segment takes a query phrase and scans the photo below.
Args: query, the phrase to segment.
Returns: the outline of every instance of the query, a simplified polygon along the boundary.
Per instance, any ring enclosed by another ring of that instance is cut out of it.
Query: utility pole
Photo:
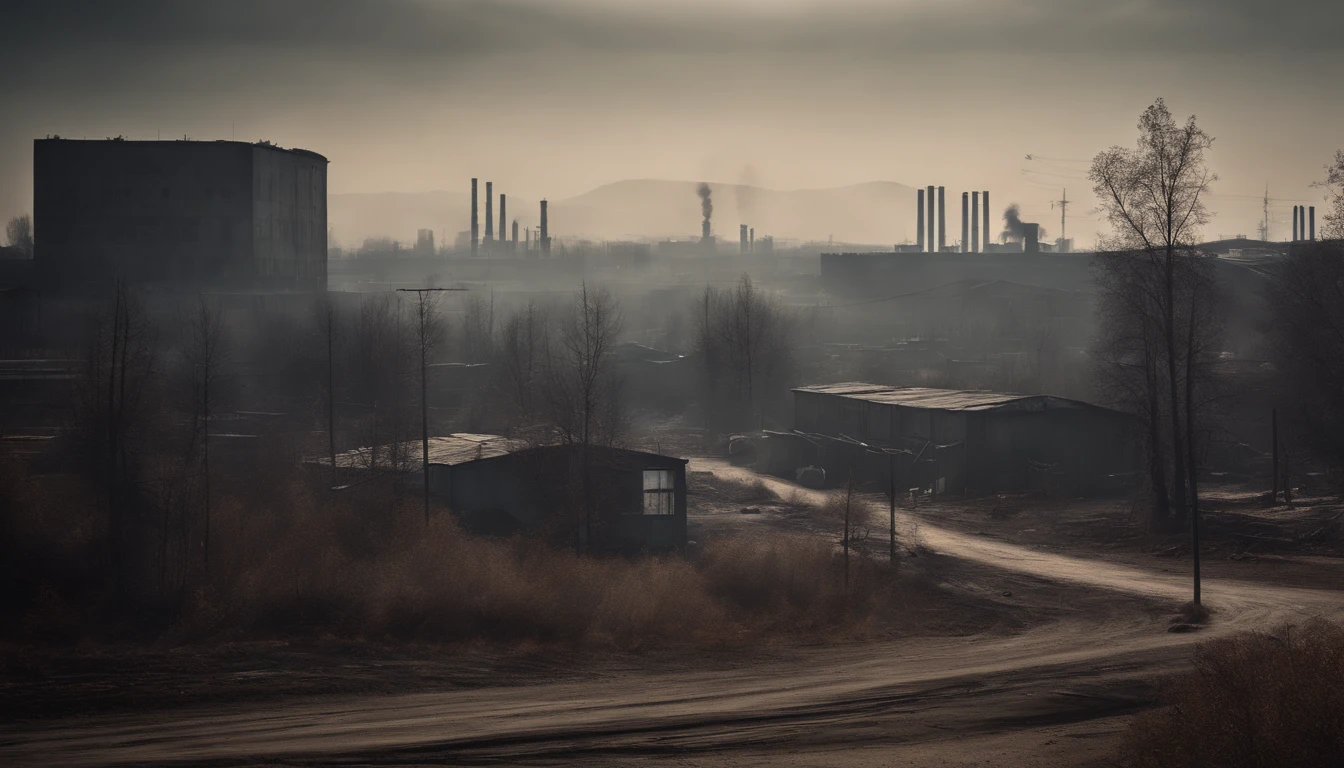
[[[423,503],[425,522],[428,527],[429,521],[430,495],[430,479],[428,443],[427,394],[427,352],[433,343],[432,326],[434,306],[429,302],[428,294],[446,291],[462,291],[467,290],[462,288],[432,288],[396,289],[400,292],[416,293],[417,297],[416,312],[420,368],[422,424],[422,453]]]
[[[1259,229],[1260,239],[1263,241],[1269,241],[1269,208],[1268,187],[1266,186],[1263,201],[1263,208],[1262,221]]]
[[[1057,206],[1061,213],[1061,229],[1060,240],[1063,241],[1067,240],[1066,227],[1066,219],[1067,207],[1070,203],[1067,198],[1067,191],[1065,188],[1061,199],[1057,201],[1052,201],[1052,209]]]

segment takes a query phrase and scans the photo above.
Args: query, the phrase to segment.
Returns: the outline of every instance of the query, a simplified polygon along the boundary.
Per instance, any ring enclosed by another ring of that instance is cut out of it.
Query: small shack
[[[1121,412],[1084,402],[1045,395],[887,386],[856,382],[795,388],[794,428],[797,432],[812,436],[830,476],[845,476],[843,470],[859,465],[875,473],[893,472],[900,487],[927,487],[938,493],[996,492],[1051,487],[1079,494],[1105,491],[1137,467],[1133,419]]]
[[[570,445],[530,445],[495,435],[459,433],[429,439],[429,476],[431,496],[454,511],[466,531],[484,535],[536,534],[562,545],[580,544],[590,551],[610,553],[679,552],[686,548],[686,459],[613,447]],[[421,484],[421,441],[409,441],[393,446],[382,446],[377,452],[366,448],[337,455],[337,466],[345,473],[373,466],[389,467],[397,456],[409,483]],[[328,467],[328,460],[315,460]]]

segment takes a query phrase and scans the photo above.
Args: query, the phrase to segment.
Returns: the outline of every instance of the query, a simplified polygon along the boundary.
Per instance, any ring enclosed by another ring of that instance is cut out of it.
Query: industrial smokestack
[[[540,201],[540,239],[541,249],[543,256],[550,256],[550,238],[548,232],[548,202],[544,199]]]
[[[1298,222],[1298,206],[1294,205],[1292,214],[1293,220],[1291,241],[1295,242],[1299,239]]]
[[[983,228],[983,235],[984,251],[988,251],[988,246],[991,241],[990,231],[990,198],[989,191],[985,190],[982,194]]]
[[[512,221],[512,249],[514,252],[518,252],[519,238],[519,224],[517,220]]]
[[[969,193],[963,191],[961,209],[961,239],[960,248],[963,253],[969,252],[970,245],[969,240]]]
[[[979,192],[971,192],[971,252],[976,253],[980,251],[979,229],[980,225]]]
[[[478,185],[478,178],[471,178],[471,219],[470,223],[471,235],[471,254],[473,257],[477,256],[479,237],[478,206],[478,197],[477,193]]]
[[[1022,223],[1023,233],[1024,252],[1029,253],[1039,253],[1039,232],[1040,228],[1038,223]]]
[[[499,212],[499,239],[501,243],[506,241],[506,225],[507,221],[506,206],[506,195],[502,192],[499,197],[500,201]]]
[[[1299,206],[1299,239],[1306,240],[1307,235],[1306,228],[1306,206]]]
[[[740,253],[745,255],[748,251],[748,226],[745,224],[740,224]]]
[[[713,209],[712,195],[712,191],[710,187],[707,183],[701,182],[697,187],[697,194],[701,200],[702,222],[702,243],[709,246],[711,235],[711,225]]]
[[[494,228],[493,223],[493,183],[487,180],[485,197],[486,199],[484,243],[489,243],[492,241]],[[485,248],[489,250],[488,244]]]
[[[924,214],[925,206],[925,190],[920,188],[917,192],[917,244],[918,250],[925,251],[925,218]]]
[[[1312,241],[1316,241],[1315,228],[1315,207],[1310,205],[1309,212],[1309,235],[1308,239]]]
[[[927,187],[927,200],[928,204],[927,213],[927,233],[928,251],[932,252],[936,250],[935,231],[935,188],[932,184]]]
[[[945,200],[945,194],[943,185],[937,188],[938,194],[938,246],[937,251],[942,252],[946,244]]]
[[[754,253],[754,227],[751,227],[749,234],[749,251]]]

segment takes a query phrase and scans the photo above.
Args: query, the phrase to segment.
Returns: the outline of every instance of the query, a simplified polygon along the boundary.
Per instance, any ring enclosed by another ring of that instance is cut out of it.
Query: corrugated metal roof
[[[428,439],[429,464],[452,466],[483,459],[493,458],[511,453],[526,446],[521,443],[496,435],[464,433],[457,433]],[[373,463],[374,449],[368,446],[336,454],[336,466],[343,469],[366,469]],[[396,453],[405,457],[405,467],[407,471],[417,472],[421,469],[422,445],[421,440],[409,440],[396,445]],[[377,462],[378,466],[386,466],[393,454],[393,445],[385,444],[376,447]],[[331,462],[326,456],[308,460],[312,463],[327,465]]]
[[[983,390],[955,390],[914,387],[896,387],[858,382],[846,382],[837,384],[800,387],[793,391],[837,396],[868,402],[924,409],[956,411],[1021,410],[1043,410],[1047,408],[1067,408],[1096,407],[1086,403],[1052,396],[994,392]]]

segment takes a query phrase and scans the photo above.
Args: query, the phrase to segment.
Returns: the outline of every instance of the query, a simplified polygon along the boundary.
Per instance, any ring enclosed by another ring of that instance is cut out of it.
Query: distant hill
[[[808,240],[884,244],[915,238],[915,189],[898,183],[880,181],[827,189],[777,190],[745,185],[711,183],[714,231],[721,240],[736,242],[739,223],[755,226],[757,237],[773,235],[778,239]],[[550,202],[550,225],[554,236],[602,239],[699,237],[701,217],[696,181],[641,179],[607,184],[575,197]],[[446,230],[449,240],[469,228],[470,192],[433,191],[420,193],[354,193],[329,196],[329,221],[340,244],[357,247],[366,236],[386,236],[413,242],[417,228],[432,228],[440,242]],[[537,200],[508,198],[510,220],[517,218],[521,227],[536,226],[540,217]],[[955,239],[953,223],[960,212],[949,212],[948,239]],[[484,190],[482,185],[481,225],[484,229]]]

